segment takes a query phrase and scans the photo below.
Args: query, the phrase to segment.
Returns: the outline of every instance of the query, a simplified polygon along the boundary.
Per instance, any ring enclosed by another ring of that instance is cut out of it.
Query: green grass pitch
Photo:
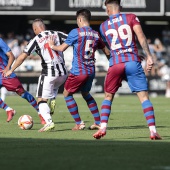
[[[6,99],[6,103],[18,112],[10,123],[6,123],[6,114],[4,110],[0,109],[0,170],[14,170],[12,169],[23,170],[170,170],[170,99],[167,99],[162,96],[155,98],[151,98],[155,111],[157,130],[164,140],[152,141],[149,138],[149,131],[142,110],[141,106],[136,96],[122,96],[115,98],[112,107],[112,112],[109,121],[107,135],[103,138],[99,140],[94,139],[92,136],[95,131],[88,130],[88,126],[93,125],[93,118],[87,107],[87,105],[81,97],[75,97],[79,107],[79,111],[82,119],[85,123],[87,128],[82,131],[72,131],[71,129],[75,124],[66,107],[64,100],[62,96],[57,98],[57,105],[53,119],[55,123],[55,131],[39,133],[38,131],[42,126],[40,123],[39,118],[35,110],[23,99],[17,96],[8,96]],[[21,130],[17,125],[18,118],[24,114],[28,114],[32,116],[35,124],[31,130]],[[103,97],[94,96],[100,109]]]

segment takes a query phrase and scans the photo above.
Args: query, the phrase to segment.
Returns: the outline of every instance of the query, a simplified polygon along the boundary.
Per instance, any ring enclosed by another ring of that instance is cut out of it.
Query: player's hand
[[[2,72],[2,76],[5,77],[5,75],[9,70],[9,68],[7,66]]]
[[[146,69],[148,72],[151,71],[152,68],[154,63],[152,57],[153,56],[149,56],[146,61]]]
[[[10,71],[9,69],[4,75],[4,77],[9,77],[12,73],[11,69]]]
[[[55,41],[54,36],[50,36],[47,42],[48,42],[48,43],[50,47],[54,45],[55,43]]]

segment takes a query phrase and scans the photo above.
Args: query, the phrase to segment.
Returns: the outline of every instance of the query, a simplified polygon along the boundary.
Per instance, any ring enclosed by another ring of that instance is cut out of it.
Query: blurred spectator
[[[38,56],[35,52],[33,53],[29,56],[27,58],[25,61],[25,65],[26,71],[38,71],[37,68],[40,68],[41,70],[41,62],[39,54]]]
[[[166,47],[170,46],[170,30],[168,26],[166,26],[164,30],[162,32],[162,39],[163,43],[165,46]]]
[[[156,54],[158,60],[162,60],[163,58],[163,56],[166,51],[165,47],[164,46],[160,40],[159,38],[156,38],[154,42],[154,50]]]
[[[24,39],[23,39],[20,44],[21,51],[22,53],[25,47],[28,43],[28,41]]]
[[[170,68],[168,67],[169,66],[164,63],[162,63],[159,67],[158,75],[161,76],[162,80],[166,82],[166,88],[165,97],[170,98]]]
[[[9,44],[8,42],[8,45],[15,57],[16,59],[21,53],[21,49],[19,45],[19,40],[17,39],[12,40]]]
[[[8,34],[7,32],[7,37],[6,42],[8,46],[15,38],[15,36],[14,32],[9,32]]]

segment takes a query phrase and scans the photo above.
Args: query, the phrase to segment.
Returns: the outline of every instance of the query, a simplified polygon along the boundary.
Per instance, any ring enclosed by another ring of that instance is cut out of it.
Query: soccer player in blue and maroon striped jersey
[[[4,87],[9,91],[15,92],[20,96],[28,101],[31,106],[38,112],[39,112],[39,109],[36,101],[32,95],[24,89],[21,83],[15,73],[12,73],[10,76],[6,77],[5,76],[5,75],[10,69],[15,59],[15,58],[11,50],[4,41],[0,38],[0,88],[3,87]],[[6,111],[7,115],[7,120],[5,121],[9,122],[11,121],[16,112],[16,111],[8,106],[8,105],[4,103],[4,102],[0,97],[0,108],[4,109]]]
[[[96,102],[89,92],[91,89],[92,83],[95,76],[95,56],[94,56],[96,49],[102,49],[105,54],[109,55],[110,53],[108,49],[107,49],[98,32],[94,31],[90,26],[91,12],[86,9],[82,9],[77,12],[77,23],[79,28],[73,29],[68,35],[67,39],[63,44],[59,46],[54,46],[54,41],[49,41],[50,47],[54,50],[59,51],[63,51],[70,46],[73,46],[73,56],[72,67],[70,71],[70,74],[68,78],[65,83],[64,89],[64,93],[66,104],[70,113],[75,121],[76,125],[72,130],[80,130],[85,128],[85,124],[81,120],[76,102],[73,97],[73,94],[78,91],[80,91],[90,110],[94,118],[94,124],[89,129],[99,129],[100,121],[100,117],[98,109]]]
[[[138,18],[133,14],[121,14],[120,11],[121,7],[120,0],[105,0],[106,10],[109,17],[106,21],[101,24],[100,28],[100,32],[103,39],[107,46],[110,50],[110,57],[109,61],[110,65],[105,82],[105,98],[102,104],[101,111],[101,128],[93,136],[94,138],[99,139],[106,134],[106,130],[110,113],[111,113],[111,107],[114,96],[118,89],[121,85],[122,80],[126,80],[132,92],[136,93],[141,103],[143,110],[145,118],[146,116],[147,123],[149,127],[150,133],[150,139],[162,139],[156,131],[155,122],[154,110],[152,104],[149,99],[148,94],[148,89],[147,84],[146,77],[141,65],[140,58],[138,54],[138,50],[136,44],[135,37],[136,35],[146,55],[147,71],[149,71],[152,69],[153,61],[147,42],[146,38],[143,32]]]

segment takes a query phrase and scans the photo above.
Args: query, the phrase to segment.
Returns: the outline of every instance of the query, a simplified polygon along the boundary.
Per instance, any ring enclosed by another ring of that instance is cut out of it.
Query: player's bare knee
[[[64,97],[69,97],[67,96],[71,95],[68,91],[64,89],[63,93]]]
[[[109,100],[112,101],[114,97],[114,94],[109,93],[105,93],[105,100]]]

